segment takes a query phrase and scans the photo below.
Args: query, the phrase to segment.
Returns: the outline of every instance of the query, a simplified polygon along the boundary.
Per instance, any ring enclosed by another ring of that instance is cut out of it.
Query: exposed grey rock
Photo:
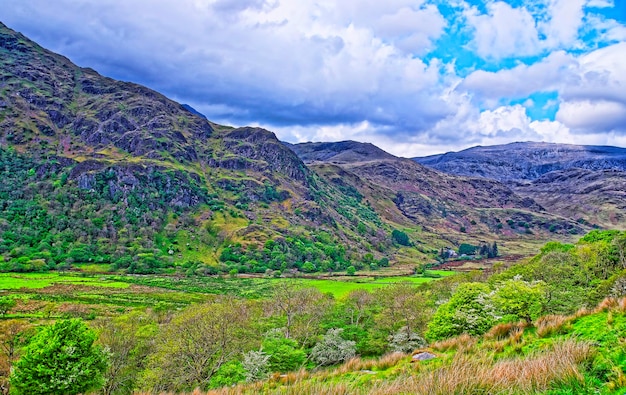
[[[433,359],[437,358],[437,356],[429,352],[421,352],[412,356],[412,360],[413,362],[430,360]]]

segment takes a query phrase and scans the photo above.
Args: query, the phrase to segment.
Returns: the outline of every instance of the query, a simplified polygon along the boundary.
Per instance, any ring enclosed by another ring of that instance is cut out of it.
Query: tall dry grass
[[[583,377],[578,368],[579,364],[592,356],[593,352],[591,346],[586,343],[569,340],[555,345],[552,350],[523,359],[515,359],[489,363],[483,359],[458,354],[451,364],[420,375],[407,376],[399,378],[389,383],[382,383],[376,386],[371,393],[378,395],[397,393],[411,393],[427,395],[442,395],[467,393],[496,394],[508,394],[531,393],[547,390],[554,381],[566,381],[573,380],[582,381]]]
[[[466,333],[461,335],[453,338],[438,341],[430,346],[431,349],[442,352],[454,350],[461,351],[467,350],[475,345],[477,340]]]
[[[570,324],[574,319],[572,316],[552,315],[547,315],[537,319],[535,325],[537,329],[536,334],[540,338],[562,333],[567,330]]]

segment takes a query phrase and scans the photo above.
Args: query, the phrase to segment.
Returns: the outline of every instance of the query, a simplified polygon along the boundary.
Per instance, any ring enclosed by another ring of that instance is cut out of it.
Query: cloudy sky
[[[144,84],[180,102],[190,104],[215,122],[236,126],[257,125],[274,131],[278,137],[288,142],[354,140],[373,143],[398,156],[419,156],[470,147],[519,141],[539,141],[626,146],[626,0],[359,0],[2,0],[0,21],[56,52],[63,54],[81,66],[93,68],[106,76]]]

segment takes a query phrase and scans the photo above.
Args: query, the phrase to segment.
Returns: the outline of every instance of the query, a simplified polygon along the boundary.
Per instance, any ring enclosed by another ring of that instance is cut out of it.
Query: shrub
[[[250,382],[255,381],[263,380],[269,376],[269,360],[270,356],[262,351],[256,351],[252,350],[244,354],[243,360],[242,364],[245,371],[245,379]]]
[[[411,243],[408,236],[405,232],[395,229],[392,232],[391,236],[392,240],[398,244],[405,246],[409,246],[412,244]]]
[[[300,348],[295,340],[286,338],[282,333],[280,334],[271,334],[262,342],[262,350],[269,355],[268,366],[269,371],[274,372],[285,372],[297,370],[299,368],[304,364],[306,357],[306,353]]]
[[[407,327],[401,327],[397,332],[390,336],[389,341],[389,346],[392,351],[406,353],[426,346],[427,342],[418,334],[414,332],[409,332]]]
[[[321,341],[314,346],[311,352],[311,359],[321,366],[331,365],[346,361],[355,356],[356,350],[356,345],[354,341],[346,340],[341,337],[343,329],[340,328],[336,329],[329,329],[327,333],[323,337]]]

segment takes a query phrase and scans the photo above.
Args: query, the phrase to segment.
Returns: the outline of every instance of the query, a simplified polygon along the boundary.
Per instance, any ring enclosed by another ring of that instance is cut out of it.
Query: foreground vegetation
[[[626,234],[615,231],[593,231],[573,245],[549,242],[535,258],[509,267],[495,265],[492,273],[474,272],[432,279],[442,274],[433,272],[404,283],[388,278],[341,282],[307,279],[186,277],[99,275],[91,277],[33,274],[21,279],[32,287],[5,291],[0,298],[2,360],[0,364],[4,390],[30,376],[23,374],[33,342],[40,341],[50,322],[71,327],[67,319],[78,319],[88,325],[87,339],[96,338],[94,354],[106,349],[106,365],[96,391],[109,394],[215,391],[222,393],[566,393],[613,393],[624,386],[626,322],[624,297],[626,293]],[[427,351],[436,358],[421,362],[411,362],[410,352]],[[20,393],[19,384],[10,391]],[[61,393],[79,393],[66,389]]]

